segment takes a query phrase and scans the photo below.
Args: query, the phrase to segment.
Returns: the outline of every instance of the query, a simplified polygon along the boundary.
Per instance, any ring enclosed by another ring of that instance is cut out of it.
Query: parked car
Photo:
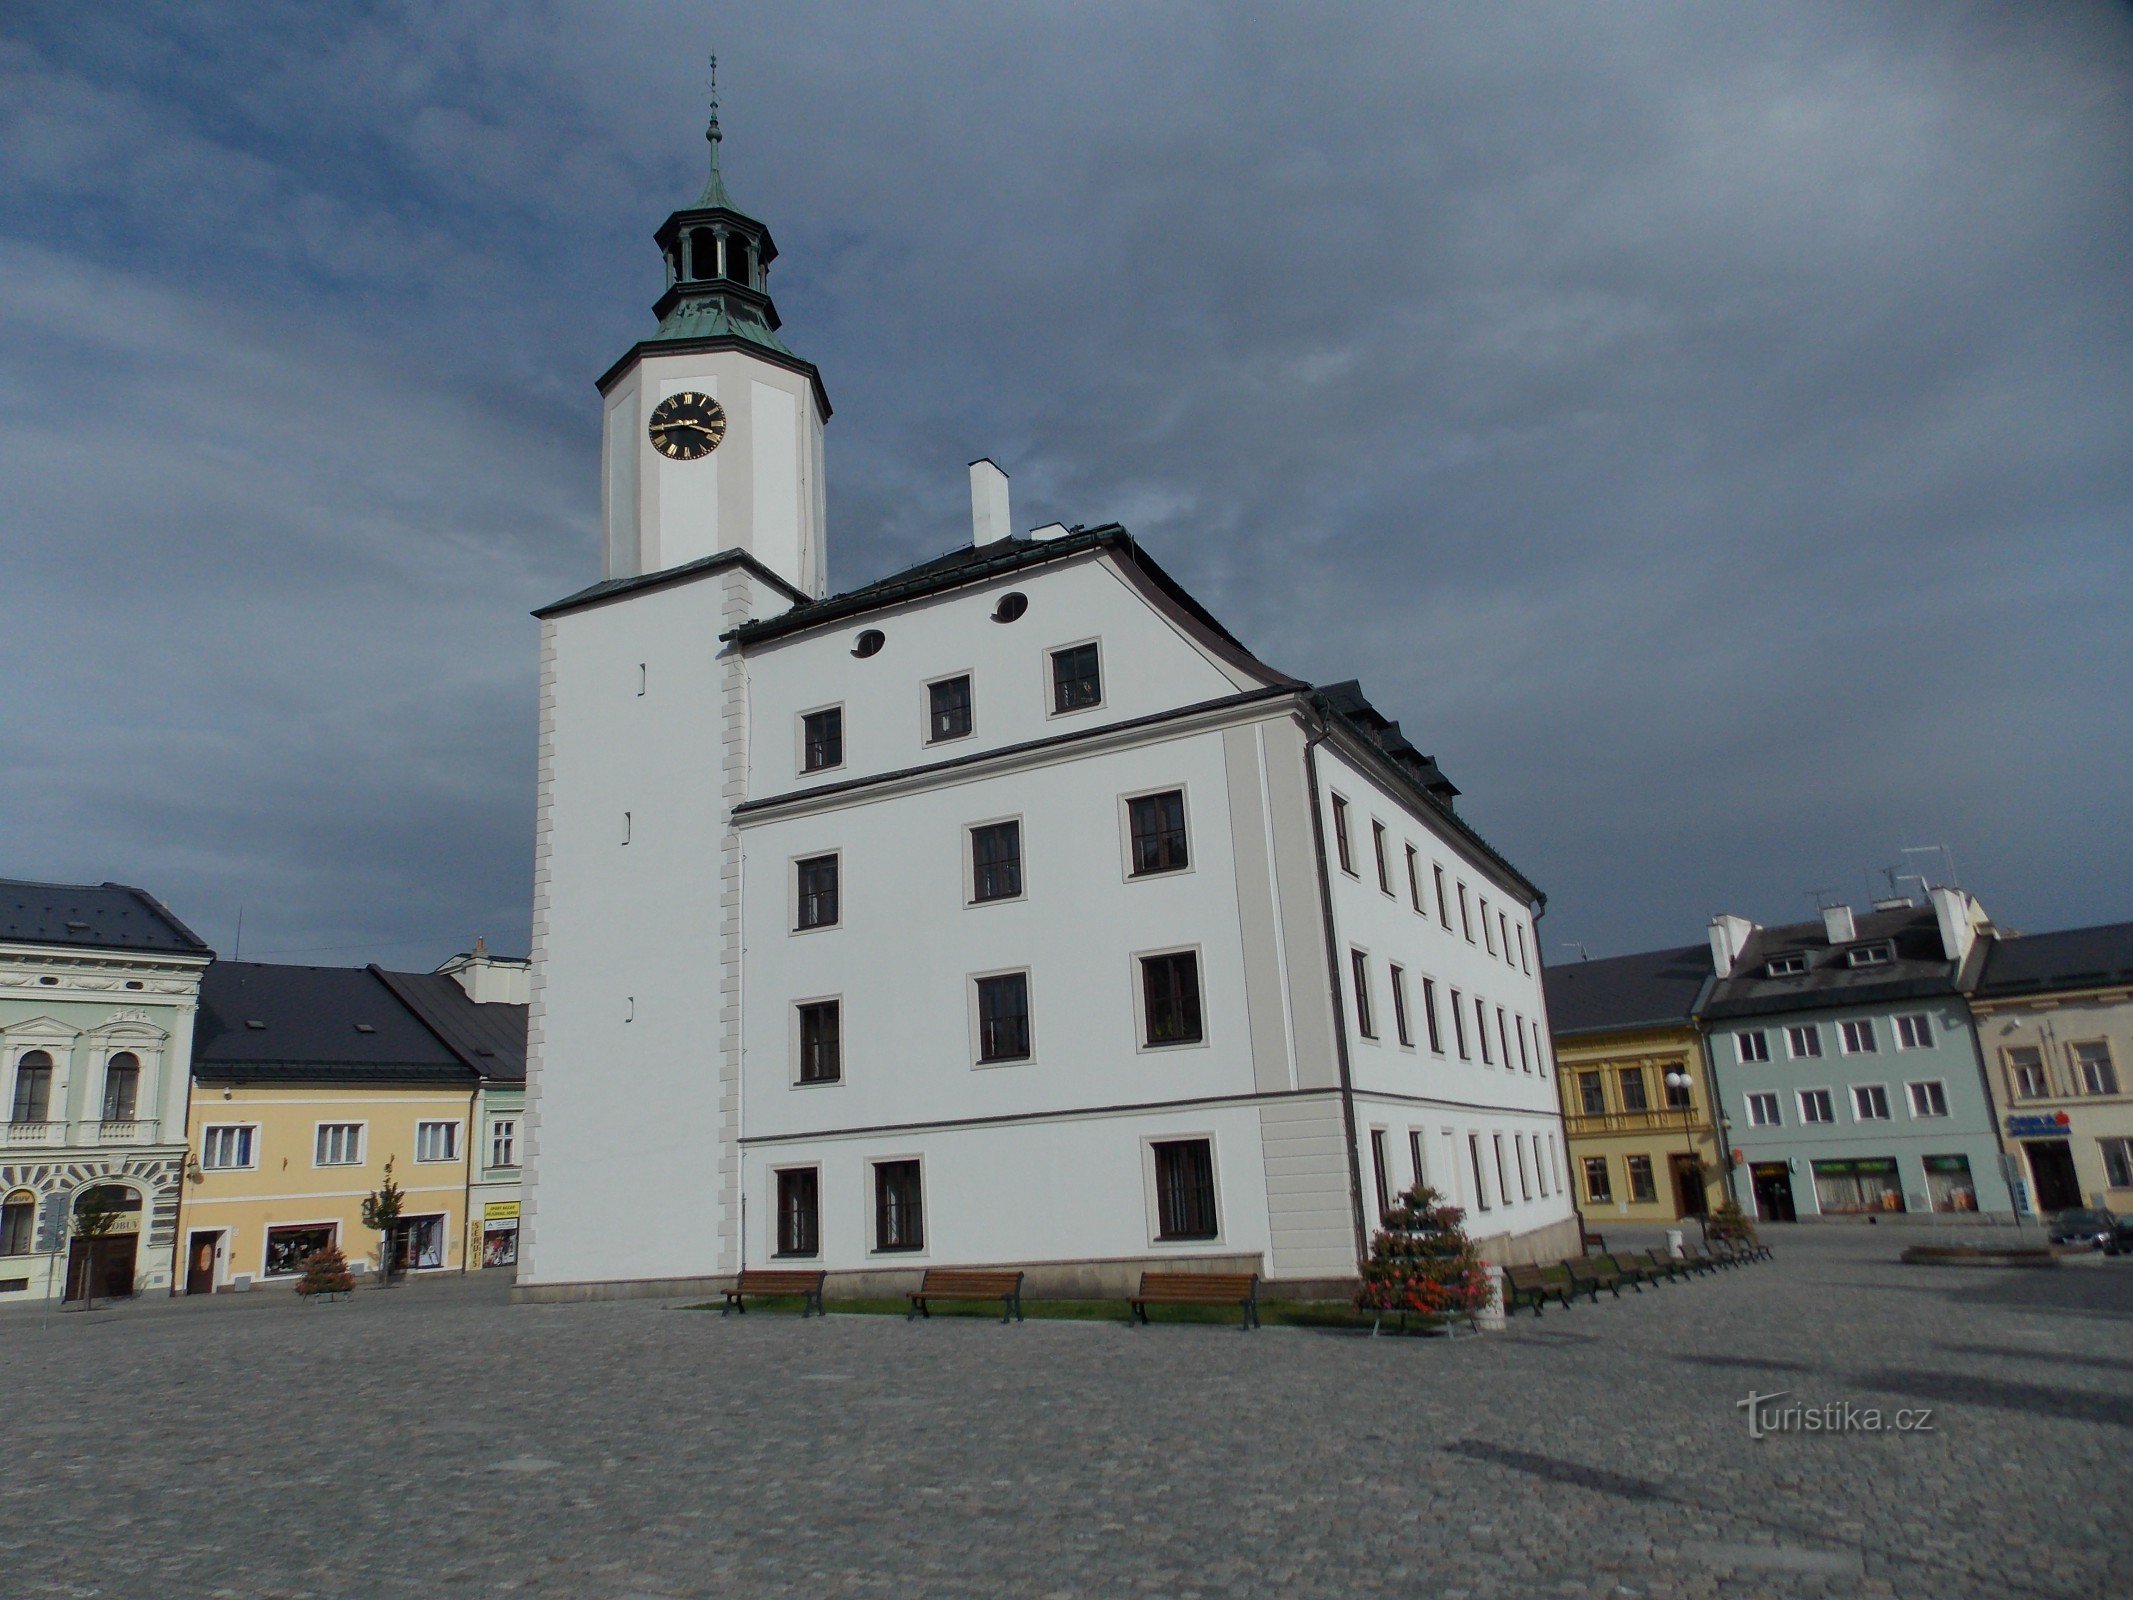
[[[2059,1211],[2051,1216],[2048,1237],[2051,1244],[2096,1249],[2112,1249],[2118,1237],[2116,1220],[2111,1212],[2095,1209],[2077,1208]]]
[[[2102,1247],[2107,1255],[2133,1255],[2133,1213],[2116,1217],[2113,1238]]]

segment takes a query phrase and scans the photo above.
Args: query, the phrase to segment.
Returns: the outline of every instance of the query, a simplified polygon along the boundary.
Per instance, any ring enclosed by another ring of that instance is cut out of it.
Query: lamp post
[[[1684,1067],[1676,1066],[1665,1074],[1664,1081],[1669,1090],[1677,1092],[1683,1099],[1685,1152],[1689,1155],[1695,1178],[1700,1187],[1702,1183],[1700,1162],[1694,1149],[1693,1138],[1693,1080]],[[1707,1220],[1708,1204],[1698,1211],[1700,1230],[1708,1237]]]

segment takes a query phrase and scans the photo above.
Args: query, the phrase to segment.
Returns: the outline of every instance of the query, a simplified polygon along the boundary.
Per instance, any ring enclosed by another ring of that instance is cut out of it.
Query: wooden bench
[[[1585,1229],[1582,1233],[1582,1249],[1588,1254],[1605,1252],[1607,1248],[1603,1234]]]
[[[1690,1270],[1686,1264],[1665,1251],[1656,1248],[1643,1252],[1642,1261],[1669,1280],[1688,1277]]]
[[[1677,1276],[1678,1268],[1670,1257],[1662,1257],[1655,1251],[1629,1252],[1615,1251],[1612,1258],[1624,1275],[1639,1283],[1657,1283]]]
[[[803,1320],[808,1314],[825,1315],[822,1297],[826,1274],[825,1270],[791,1270],[747,1269],[739,1273],[735,1283],[724,1291],[725,1303],[720,1310],[722,1315],[734,1312],[746,1313],[745,1298],[801,1298]]]
[[[1574,1290],[1586,1293],[1596,1303],[1598,1291],[1604,1288],[1619,1298],[1620,1275],[1611,1265],[1603,1267],[1600,1263],[1604,1258],[1574,1257],[1565,1259],[1563,1264],[1569,1275]]]
[[[1598,1255],[1590,1258],[1593,1265],[1603,1270],[1612,1270],[1621,1281],[1630,1283],[1634,1291],[1641,1294],[1642,1284],[1646,1279],[1656,1276],[1647,1269],[1641,1270],[1632,1265],[1626,1265],[1623,1260],[1611,1253]]]
[[[929,1300],[969,1301],[1001,1300],[1003,1306],[1002,1323],[1024,1320],[1021,1302],[1021,1288],[1024,1275],[1020,1270],[986,1270],[929,1268],[925,1271],[920,1288],[909,1293],[911,1308],[907,1313],[907,1321],[922,1316],[930,1319]]]
[[[1715,1273],[1723,1263],[1704,1252],[1699,1246],[1692,1244],[1683,1244],[1678,1257],[1688,1269],[1700,1272]]]
[[[1147,1324],[1149,1305],[1202,1305],[1239,1306],[1243,1312],[1243,1329],[1250,1330],[1260,1326],[1256,1299],[1257,1273],[1143,1272],[1138,1294],[1129,1299],[1129,1324]]]
[[[1538,1265],[1514,1265],[1503,1268],[1505,1284],[1504,1307],[1507,1316],[1524,1305],[1531,1305],[1537,1318],[1541,1315],[1544,1301],[1554,1299],[1567,1308],[1570,1304],[1570,1291],[1566,1285],[1549,1280]]]

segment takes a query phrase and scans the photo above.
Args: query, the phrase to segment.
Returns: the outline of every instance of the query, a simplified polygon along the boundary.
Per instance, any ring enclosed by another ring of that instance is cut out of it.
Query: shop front
[[[480,1260],[483,1268],[513,1267],[517,1264],[520,1201],[491,1201],[484,1205]]]
[[[1901,1213],[1907,1210],[1897,1162],[1894,1158],[1864,1157],[1840,1160],[1815,1160],[1812,1164],[1817,1208],[1823,1215],[1860,1215]]]

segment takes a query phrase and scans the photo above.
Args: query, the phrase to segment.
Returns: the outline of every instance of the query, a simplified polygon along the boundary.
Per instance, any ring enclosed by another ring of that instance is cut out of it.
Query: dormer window
[[[1885,965],[1893,963],[1893,950],[1887,943],[1856,946],[1847,951],[1845,959],[1848,966],[1855,969]]]
[[[1771,958],[1766,965],[1766,972],[1769,977],[1776,978],[1804,975],[1808,968],[1807,956],[1802,952],[1791,952]]]

